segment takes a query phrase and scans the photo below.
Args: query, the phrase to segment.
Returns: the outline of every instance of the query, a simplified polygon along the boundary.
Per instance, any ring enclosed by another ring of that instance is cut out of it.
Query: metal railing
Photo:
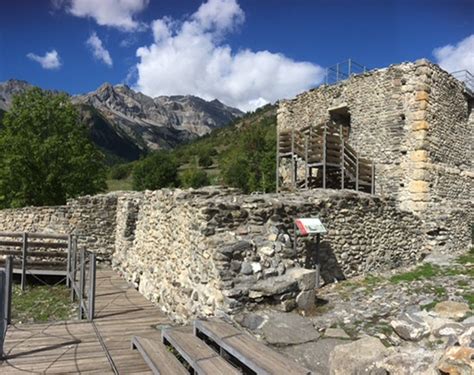
[[[78,300],[78,318],[82,320],[85,316],[89,321],[93,320],[95,313],[95,301],[96,279],[96,254],[85,250],[86,249],[81,249],[79,252],[73,251],[70,258],[68,258],[68,269],[70,270],[67,275],[67,282],[71,289],[71,297],[72,301]]]
[[[466,70],[458,70],[460,71],[451,72],[450,74],[456,78],[458,80],[464,83],[465,87],[472,93],[474,93],[474,76],[470,71]]]
[[[367,67],[363,65],[358,63],[351,59],[350,59],[326,68],[324,84],[333,84],[346,79],[350,78],[351,76],[365,73],[367,71]]]
[[[0,232],[0,245],[9,249],[1,251],[8,256],[4,259],[4,266],[0,268],[0,355],[3,356],[3,345],[8,326],[11,322],[13,273],[21,273],[21,290],[26,291],[27,275],[31,275],[40,282],[53,288],[64,281],[71,290],[71,301],[78,301],[78,319],[86,318],[90,321],[94,319],[95,313],[96,267],[96,254],[83,249],[78,250],[78,237],[72,234],[68,235],[33,233],[22,233]],[[35,275],[42,263],[37,263],[35,271],[27,269],[30,264],[28,257],[58,258],[67,259],[61,266],[67,269],[61,272],[56,269],[42,270],[42,275],[66,275],[53,285],[47,283]],[[31,250],[31,248],[52,249],[67,249],[66,252],[53,251],[49,253],[43,250]],[[30,239],[45,239],[56,240],[56,242],[30,241]],[[16,264],[21,264],[21,268],[15,268],[15,256],[21,259]],[[27,312],[31,311],[36,308],[35,303]],[[16,247],[22,250],[11,250]]]

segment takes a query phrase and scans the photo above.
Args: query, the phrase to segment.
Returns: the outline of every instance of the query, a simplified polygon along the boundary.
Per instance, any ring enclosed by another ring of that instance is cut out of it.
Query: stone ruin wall
[[[474,180],[472,146],[474,131],[473,98],[467,94],[462,84],[436,65],[424,60],[413,63],[405,63],[355,76],[338,84],[320,87],[298,95],[295,99],[281,102],[278,112],[278,129],[298,128],[330,120],[329,109],[343,105],[348,107],[351,117],[351,130],[349,142],[361,155],[374,160],[376,164],[376,195],[395,197],[400,208],[414,213],[423,218],[430,234],[430,248],[445,251],[461,251],[470,241],[473,212],[472,193]],[[282,170],[282,176],[287,176],[286,171]]]
[[[145,296],[156,303],[176,321],[186,321],[193,317],[220,314],[234,314],[243,309],[252,309],[263,304],[270,304],[284,310],[308,307],[314,297],[314,271],[304,269],[313,267],[306,254],[314,248],[314,243],[299,239],[294,249],[293,222],[294,217],[319,216],[329,231],[321,243],[321,275],[325,282],[416,263],[429,252],[431,237],[440,234],[414,214],[397,209],[397,200],[348,191],[318,189],[299,193],[243,195],[233,189],[208,188],[197,190],[169,190],[117,193],[81,198],[69,201],[67,205],[54,207],[32,207],[0,211],[0,231],[21,231],[75,233],[80,235],[80,244],[101,255],[101,259],[112,260],[113,267],[121,272],[126,279],[134,283]],[[448,231],[445,235],[445,247],[462,246],[463,250],[470,239]],[[455,225],[461,219],[450,217]]]
[[[260,304],[270,304],[285,310],[307,306],[314,298],[314,273],[303,269],[311,266],[307,261],[307,253],[314,246],[313,242],[298,240],[296,250],[293,246],[293,217],[319,215],[329,231],[321,243],[321,267],[323,280],[328,282],[377,270],[382,270],[415,263],[425,255],[424,245],[425,235],[421,220],[410,213],[397,210],[395,202],[361,193],[347,191],[317,190],[295,194],[243,195],[227,190],[209,188],[195,191],[163,190],[123,196],[118,199],[116,240],[117,246],[112,265],[130,281],[134,282],[145,296],[156,303],[176,321],[186,321],[192,317],[218,314],[235,314],[244,308],[251,309]]]
[[[115,236],[117,195],[113,194],[88,196],[68,201],[66,205],[60,206],[38,207],[30,207],[0,210],[0,231],[9,232],[45,232],[65,234],[75,233],[79,236],[79,246],[84,246],[86,249],[97,253],[100,260],[109,260],[115,248]]]

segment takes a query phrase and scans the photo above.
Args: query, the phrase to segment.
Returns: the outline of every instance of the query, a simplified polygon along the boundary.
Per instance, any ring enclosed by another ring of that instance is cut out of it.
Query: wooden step
[[[194,325],[196,335],[203,335],[210,339],[236,359],[258,374],[277,374],[300,375],[306,375],[311,374],[311,371],[306,369],[298,364],[263,344],[259,342],[251,336],[240,331],[229,324],[219,319],[205,320],[195,320]]]
[[[194,370],[198,375],[233,375],[242,374],[238,370],[221,357],[203,341],[193,335],[192,328],[166,328],[162,329],[162,335],[164,343],[169,343],[184,359]]]
[[[136,336],[134,336],[131,341],[132,349],[136,349],[141,355],[154,374],[163,375],[189,375],[189,373],[173,354],[169,351],[167,347],[159,341],[147,338]]]

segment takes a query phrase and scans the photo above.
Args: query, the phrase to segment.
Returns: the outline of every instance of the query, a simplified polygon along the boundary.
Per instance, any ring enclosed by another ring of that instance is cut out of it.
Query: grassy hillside
[[[218,129],[203,137],[180,146],[170,151],[161,151],[172,157],[178,168],[178,179],[175,185],[186,187],[192,186],[194,187],[211,184],[223,184],[238,187],[248,192],[253,191],[270,191],[274,189],[276,126],[276,106],[268,105],[248,114],[226,127]],[[120,190],[131,190],[133,186],[133,173],[146,158],[139,161],[114,166],[110,168],[108,185],[109,191]],[[161,168],[157,164],[155,168]]]

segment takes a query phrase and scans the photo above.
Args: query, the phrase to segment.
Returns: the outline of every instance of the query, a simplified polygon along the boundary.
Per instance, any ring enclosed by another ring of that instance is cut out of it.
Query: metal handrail
[[[474,75],[468,70],[459,70],[457,71],[451,72],[450,74],[459,81],[460,81],[464,84],[466,88],[472,92],[474,92]]]

